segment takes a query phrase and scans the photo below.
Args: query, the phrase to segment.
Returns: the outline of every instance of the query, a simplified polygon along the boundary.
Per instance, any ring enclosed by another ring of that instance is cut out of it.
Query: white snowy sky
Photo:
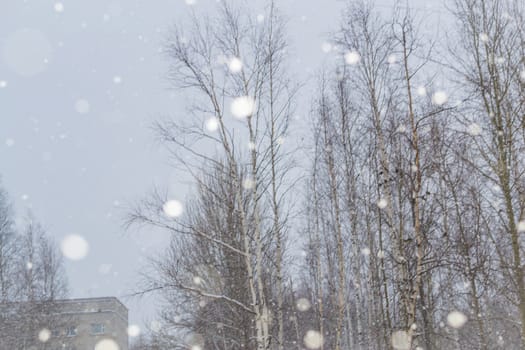
[[[169,238],[164,233],[144,230],[125,232],[122,226],[122,212],[118,204],[139,199],[154,185],[168,186],[174,196],[184,199],[188,187],[179,180],[184,176],[170,169],[162,150],[154,141],[148,126],[156,118],[167,115],[177,118],[185,118],[183,94],[168,89],[169,84],[165,78],[168,63],[158,50],[171,24],[183,18],[188,6],[184,0],[64,0],[60,2],[48,0],[0,0],[0,177],[14,202],[17,216],[22,218],[29,207],[58,242],[66,235],[74,233],[84,236],[91,246],[88,256],[81,261],[66,261],[72,297],[113,296],[122,297],[135,287],[143,257],[162,250]],[[344,2],[336,0],[277,0],[278,5],[288,18],[293,56],[289,64],[302,80],[308,81],[327,59],[321,48],[329,32],[337,28]],[[437,24],[446,13],[441,0],[411,0],[419,14]],[[123,300],[130,308],[130,322],[139,323],[153,316],[151,303]],[[196,0],[195,11],[213,8],[215,0]],[[255,18],[265,2],[258,0],[246,1]],[[300,113],[307,112],[311,88],[305,90]],[[395,4],[395,0],[375,1],[382,8],[387,9]]]

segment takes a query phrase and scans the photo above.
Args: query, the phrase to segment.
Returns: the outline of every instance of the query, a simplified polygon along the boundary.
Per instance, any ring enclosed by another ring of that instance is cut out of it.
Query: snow
[[[243,62],[237,57],[231,57],[228,63],[228,67],[231,73],[237,73],[241,72],[243,66]]]
[[[254,113],[255,109],[255,101],[252,97],[248,96],[241,96],[234,99],[231,104],[230,108],[233,116],[238,119],[243,119],[250,116]]]
[[[425,86],[419,86],[417,89],[417,94],[420,96],[426,96],[427,92],[427,91]]]
[[[406,331],[396,331],[392,334],[391,339],[392,347],[397,350],[410,350],[411,344],[411,342],[410,337]]]
[[[247,178],[243,180],[243,188],[246,189],[250,189],[254,188],[255,184],[255,182],[254,180],[250,178]]]
[[[392,65],[393,64],[397,63],[397,56],[394,54],[392,54],[388,56],[387,60],[388,64]]]
[[[440,106],[444,104],[448,101],[448,95],[443,91],[436,91],[432,96],[432,103],[436,105]]]
[[[218,130],[219,126],[219,122],[217,118],[215,117],[211,117],[207,119],[205,123],[206,130],[209,132],[214,132]]]
[[[119,346],[114,340],[110,339],[104,339],[96,343],[94,350],[120,350],[120,348]]]
[[[0,80],[0,88],[6,88],[8,83],[6,80]]]
[[[180,201],[176,200],[169,200],[164,203],[163,208],[165,215],[171,218],[175,218],[180,216],[181,215],[182,215],[184,209],[182,204]]]
[[[478,136],[481,134],[482,130],[482,129],[480,125],[476,123],[471,123],[467,128],[467,132],[472,136]]]
[[[462,313],[458,311],[451,311],[447,316],[447,324],[451,327],[457,329],[458,329],[464,326],[467,321],[467,317]]]
[[[84,259],[87,255],[89,250],[89,245],[87,241],[81,236],[76,234],[72,234],[65,237],[62,241],[60,247],[62,252],[65,257],[71,260],[76,261]]]
[[[51,337],[51,333],[49,329],[44,328],[39,331],[38,336],[39,341],[43,342],[43,343],[47,342],[50,338]]]
[[[328,52],[332,51],[332,45],[328,42],[323,42],[321,46],[322,51],[325,53],[330,53]]]
[[[122,78],[119,76],[114,76],[113,79],[114,84],[120,84],[122,82]]]
[[[318,349],[322,346],[323,342],[323,337],[320,332],[313,330],[308,330],[303,338],[304,344],[308,349]]]
[[[389,202],[385,199],[384,198],[380,199],[377,203],[377,206],[381,209],[383,209],[387,207],[388,203]]]
[[[136,337],[140,335],[141,331],[141,330],[139,326],[135,324],[128,325],[127,332],[130,337]]]
[[[5,142],[5,143],[7,147],[11,147],[14,146],[15,142],[13,138],[7,138]]]
[[[361,58],[360,54],[356,51],[350,51],[346,53],[345,52],[344,58],[346,63],[350,65],[354,65],[360,62]]]
[[[75,109],[78,113],[82,114],[86,114],[89,113],[90,109],[90,105],[88,101],[86,99],[82,98],[78,99],[77,99],[75,103]]]
[[[60,13],[62,13],[64,11],[64,7],[63,3],[59,2],[58,2],[54,4],[54,8],[55,12]]]
[[[489,40],[489,36],[485,33],[480,33],[480,36],[479,34],[480,41],[484,42],[488,42]]]
[[[309,300],[305,298],[299,298],[297,301],[296,305],[298,310],[302,312],[308,311],[311,307],[311,304]]]

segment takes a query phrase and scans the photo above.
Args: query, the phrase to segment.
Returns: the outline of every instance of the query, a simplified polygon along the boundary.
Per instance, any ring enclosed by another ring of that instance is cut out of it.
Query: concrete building
[[[128,322],[128,310],[117,298],[111,297],[96,298],[61,300],[56,302],[59,319],[59,327],[49,330],[50,336],[47,342],[46,350],[128,350],[128,336],[127,332]]]
[[[116,298],[110,297],[58,300],[51,303],[13,303],[0,307],[0,328],[3,336],[0,336],[0,350],[23,350],[128,350],[128,309]]]

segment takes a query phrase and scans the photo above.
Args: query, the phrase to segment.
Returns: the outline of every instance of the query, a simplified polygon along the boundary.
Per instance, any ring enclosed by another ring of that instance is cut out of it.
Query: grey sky
[[[154,143],[148,124],[162,114],[184,119],[183,95],[168,88],[165,78],[167,64],[159,50],[167,29],[183,17],[188,6],[184,0],[85,0],[0,0],[0,167],[3,185],[9,192],[15,204],[17,216],[23,216],[27,207],[31,209],[58,242],[69,233],[78,233],[88,240],[91,249],[87,258],[78,262],[66,261],[72,297],[121,296],[133,288],[144,256],[161,250],[169,238],[161,232],[143,231],[124,232],[119,204],[140,198],[155,184],[170,187],[172,193],[183,200],[188,188],[178,180],[183,176],[169,168],[161,148]],[[290,65],[304,81],[320,68],[326,58],[321,48],[327,33],[337,25],[343,3],[335,0],[277,0],[278,4],[289,19],[292,50]],[[152,307],[129,302],[131,322],[141,322],[143,317],[151,314]],[[440,14],[439,1],[413,0],[414,4],[430,15]],[[216,1],[196,0],[195,10],[212,9]],[[247,1],[255,18],[264,1]],[[396,1],[383,0],[376,3],[390,7]],[[308,88],[301,96],[309,96]],[[308,104],[307,98],[299,103]]]

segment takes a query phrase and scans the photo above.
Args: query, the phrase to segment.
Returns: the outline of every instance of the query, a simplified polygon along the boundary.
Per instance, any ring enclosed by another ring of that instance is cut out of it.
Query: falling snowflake
[[[364,247],[366,248],[361,249],[361,253],[365,256],[369,256],[371,252],[369,248],[368,247]]]
[[[228,65],[228,67],[231,73],[238,73],[242,70],[243,64],[243,62],[237,57],[233,57],[229,60]]]
[[[472,136],[478,136],[481,134],[482,130],[480,125],[476,123],[471,123],[467,128],[467,132]]]
[[[406,126],[402,125],[401,125],[395,130],[399,133],[405,133],[407,131]]]
[[[11,138],[7,138],[5,142],[5,143],[7,147],[10,147],[14,146],[15,143],[14,139]]]
[[[305,298],[299,298],[297,301],[296,305],[298,310],[302,312],[308,311],[311,307],[311,304],[309,300]]]
[[[479,37],[482,42],[488,42],[489,40],[489,36],[485,33],[480,33]]]
[[[332,51],[332,45],[328,42],[323,42],[321,46],[322,51],[325,53],[330,53],[328,52]]]
[[[122,78],[119,76],[114,76],[113,79],[113,83],[116,84],[120,84],[122,82]]]
[[[183,206],[181,202],[177,200],[169,200],[164,203],[163,208],[162,208],[166,216],[173,218],[179,217],[183,212]]]
[[[232,115],[236,118],[241,119],[251,116],[255,110],[255,102],[253,98],[249,96],[241,96],[234,99],[231,104],[230,107]]]
[[[39,331],[38,336],[39,341],[44,343],[48,341],[50,339],[51,335],[51,331],[45,328],[44,328]]]
[[[305,335],[303,339],[305,346],[309,349],[318,349],[322,346],[323,342],[323,337],[321,333],[317,331],[313,330],[308,330]]]
[[[110,339],[103,339],[96,343],[94,350],[120,350],[120,348],[119,346],[114,340]]]
[[[427,92],[426,87],[422,86],[419,86],[417,89],[417,94],[420,96],[426,96]]]
[[[8,83],[6,83],[8,82],[4,80],[0,80],[0,88],[6,88]]]
[[[385,256],[385,254],[383,250],[379,250],[377,254],[377,256],[379,259],[383,259]]]
[[[392,347],[397,350],[410,350],[411,346],[411,341],[410,337],[406,331],[396,331],[392,334],[391,339]]]
[[[387,207],[388,203],[389,202],[385,199],[384,198],[380,199],[377,203],[377,206],[381,209],[383,209]]]
[[[196,4],[196,0],[185,0],[186,4],[189,5],[194,5]]]
[[[217,118],[215,117],[211,117],[207,119],[205,123],[206,130],[209,132],[214,132],[218,130],[219,126],[219,122]]]
[[[356,51],[350,51],[346,53],[345,52],[344,58],[346,63],[350,65],[354,65],[360,62],[361,58],[360,54]]]
[[[394,54],[392,54],[388,56],[387,60],[388,64],[390,64],[391,65],[396,63],[397,61],[397,56]]]
[[[250,189],[254,188],[255,184],[255,181],[253,179],[247,178],[248,179],[244,179],[243,184],[243,188],[246,189]]]
[[[451,311],[447,316],[447,324],[451,327],[457,329],[458,329],[464,326],[464,325],[467,321],[467,316],[462,313],[458,311]]]
[[[54,8],[55,12],[60,13],[64,11],[64,7],[63,3],[59,2],[58,2],[54,4]]]
[[[436,105],[440,106],[444,104],[448,101],[448,95],[443,91],[436,91],[432,96],[432,103]]]
[[[75,103],[75,109],[78,113],[83,114],[89,113],[90,109],[90,105],[88,101],[86,99],[80,98],[82,99],[78,99]]]
[[[525,220],[520,220],[517,225],[517,230],[520,232],[525,232]]]
[[[140,335],[141,331],[140,327],[138,325],[134,324],[133,324],[129,326],[128,325],[127,332],[130,337],[136,337]]]
[[[84,259],[87,255],[89,250],[89,245],[87,241],[81,236],[76,234],[72,234],[65,237],[62,241],[60,247],[63,254],[68,259],[76,261]]]
[[[263,14],[258,14],[256,20],[257,18],[257,22],[259,23],[262,23],[264,21],[265,17]]]

